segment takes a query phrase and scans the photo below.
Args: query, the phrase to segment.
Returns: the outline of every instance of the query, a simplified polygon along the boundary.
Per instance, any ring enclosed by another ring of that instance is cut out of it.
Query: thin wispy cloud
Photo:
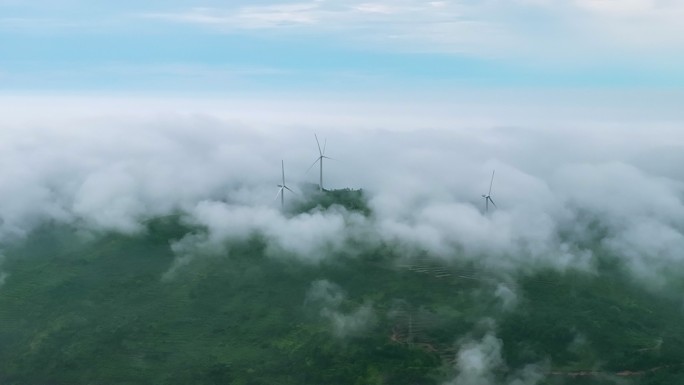
[[[462,53],[490,56],[525,56],[568,58],[579,53],[621,52],[625,54],[633,54],[647,42],[654,53],[667,54],[662,49],[679,47],[684,43],[684,25],[680,22],[684,13],[684,6],[675,2],[660,2],[645,0],[617,1],[607,0],[577,0],[553,1],[528,0],[483,2],[449,1],[419,1],[415,0],[366,2],[349,0],[340,2],[315,1],[291,3],[277,3],[255,6],[234,6],[227,8],[196,8],[172,12],[146,13],[144,17],[162,20],[208,26],[224,32],[239,30],[267,30],[287,28],[298,33],[328,33],[357,43],[363,41],[393,50]]]
[[[123,4],[103,9],[85,6],[74,12],[79,2],[67,2],[61,10],[53,5],[49,9],[59,10],[48,15],[9,3],[0,5],[8,9],[0,20],[0,29],[21,33],[50,30],[68,30],[74,34],[80,29],[106,28],[111,33],[122,33],[135,29],[145,33],[159,33],[160,23],[177,23],[200,27],[205,32],[233,33],[238,32],[287,38],[289,33],[301,38],[334,37],[336,43],[389,51],[442,53],[504,58],[530,62],[551,61],[556,64],[567,62],[616,62],[620,59],[663,66],[667,63],[681,63],[684,44],[684,4],[678,1],[652,0],[557,0],[470,1],[458,0],[428,1],[419,0],[371,1],[354,0],[330,1],[316,0],[274,1],[255,3],[241,1],[225,4],[210,2],[194,7],[178,2],[141,5]]]
[[[320,0],[266,0],[257,2],[181,1],[146,3],[120,3],[99,7],[77,0],[49,3],[40,9],[0,3],[0,29],[9,37],[2,53],[10,81],[4,85],[11,89],[97,89],[147,91],[169,90],[214,92],[226,85],[217,86],[183,70],[178,82],[168,67],[203,68],[225,79],[219,72],[236,68],[273,69],[283,75],[276,79],[257,79],[240,85],[240,89],[281,91],[309,87],[323,91],[338,90],[404,89],[420,85],[430,88],[461,87],[464,83],[488,86],[631,87],[681,87],[684,81],[681,70],[684,59],[684,6],[675,2],[636,0],[621,2],[609,0],[489,0],[485,1],[359,0],[324,1]],[[115,67],[137,68],[137,75],[125,78],[92,75],[98,68]],[[338,76],[345,73],[374,79],[370,82]],[[161,71],[145,77],[155,65]],[[68,70],[83,76],[59,75]]]
[[[346,1],[333,3],[321,1],[224,8],[195,8],[177,12],[148,13],[141,16],[148,18],[193,24],[212,28],[224,32],[239,30],[256,30],[267,31],[275,29],[287,28],[294,33],[301,34],[310,32],[337,35],[355,42],[369,39],[375,44],[399,43],[408,44],[407,49],[416,51],[425,50],[425,43],[435,46],[429,50],[463,51],[468,50],[480,50],[477,46],[488,42],[478,37],[498,35],[498,26],[487,20],[480,20],[470,15],[474,12],[462,4],[435,1],[431,2],[408,0],[389,2],[366,2]]]

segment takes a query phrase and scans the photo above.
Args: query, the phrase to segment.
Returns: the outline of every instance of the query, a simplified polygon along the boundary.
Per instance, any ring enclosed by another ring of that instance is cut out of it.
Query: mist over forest
[[[453,127],[414,123],[396,129],[381,121],[363,125],[285,120],[279,123],[228,117],[216,111],[161,113],[145,103],[136,114],[120,115],[114,104],[97,113],[9,114],[0,135],[0,236],[2,251],[0,262],[0,382],[7,384],[139,383],[256,384],[440,384],[473,385],[675,383],[683,376],[681,270],[684,266],[683,135],[675,124],[661,121],[620,123],[544,122],[511,125],[453,121]],[[319,154],[314,133],[325,148],[323,191],[319,191]],[[285,176],[284,207],[277,195],[283,161]],[[482,195],[488,193],[493,170],[492,204],[486,209]]]

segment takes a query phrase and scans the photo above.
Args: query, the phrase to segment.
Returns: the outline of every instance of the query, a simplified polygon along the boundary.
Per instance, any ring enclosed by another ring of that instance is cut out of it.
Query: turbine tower
[[[284,163],[285,162],[281,160],[282,172],[282,184],[276,185],[281,188],[277,192],[275,199],[277,199],[279,195],[281,199],[281,208],[284,207],[284,190],[286,189],[291,192],[294,192],[285,184]]]
[[[486,194],[482,194],[482,196],[485,200],[485,213],[489,212],[488,211],[488,207],[490,202],[495,208],[497,207],[491,197],[494,175],[495,170],[493,170],[491,179],[490,184],[489,192]]]
[[[315,138],[318,146],[319,156],[309,168],[307,172],[318,162],[320,167],[319,172],[319,190],[323,192],[323,159],[332,159],[332,158],[325,156],[325,152],[327,144],[327,139],[325,140],[323,149],[321,151],[320,143],[315,133]]]

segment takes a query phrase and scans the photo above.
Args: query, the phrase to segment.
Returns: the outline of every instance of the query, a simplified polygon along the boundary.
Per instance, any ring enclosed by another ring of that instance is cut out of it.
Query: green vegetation
[[[110,234],[88,237],[65,226],[46,226],[19,245],[6,249],[3,270],[9,274],[0,292],[0,383],[5,385],[78,384],[437,384],[452,377],[457,341],[482,329],[482,319],[496,319],[494,330],[503,343],[503,356],[508,366],[495,374],[503,378],[527,364],[540,363],[548,368],[545,384],[612,384],[622,371],[640,372],[625,378],[636,384],[677,384],[684,379],[684,337],[680,299],[643,290],[612,264],[603,264],[598,274],[545,271],[519,279],[516,291],[520,297],[518,305],[507,311],[494,294],[500,282],[495,276],[466,265],[445,266],[425,260],[410,261],[411,266],[400,266],[393,262],[398,256],[393,248],[366,250],[353,258],[334,255],[317,265],[265,255],[266,244],[258,236],[231,244],[226,255],[198,256],[169,279],[162,278],[175,258],[168,244],[200,229],[186,228],[174,217],[150,221],[147,233],[137,236]],[[345,293],[334,311],[347,316],[365,305],[373,308],[374,321],[358,332],[342,336],[334,332],[334,325],[320,302],[306,300],[313,282],[324,280],[338,284]],[[323,193],[309,209],[339,204],[367,213],[361,192],[343,190]],[[587,376],[574,375],[580,371],[595,371]]]
[[[339,205],[350,211],[354,211],[366,215],[370,214],[370,210],[367,205],[365,196],[362,190],[344,189],[328,190],[318,191],[317,185],[302,185],[301,187],[306,195],[307,199],[302,202],[295,207],[295,212],[307,212],[317,208],[322,209],[327,209],[334,205]]]

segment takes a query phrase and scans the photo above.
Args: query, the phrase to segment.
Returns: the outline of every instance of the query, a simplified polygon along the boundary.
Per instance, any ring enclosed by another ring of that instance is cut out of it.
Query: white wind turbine
[[[494,175],[495,170],[493,170],[491,179],[490,184],[489,192],[486,194],[482,194],[482,196],[485,200],[485,213],[489,212],[488,211],[488,207],[490,202],[495,208],[497,207],[493,200],[492,201],[491,195],[493,183]]]
[[[323,149],[321,150],[320,144],[316,134],[315,133],[315,137],[317,144],[319,152],[319,156],[309,168],[307,171],[308,172],[318,162],[320,167],[319,184],[319,190],[323,192],[323,159],[334,159],[329,157],[325,156],[325,151],[327,144],[327,139],[325,140]]]
[[[284,161],[281,160],[282,172],[282,184],[276,185],[281,188],[277,192],[275,199],[277,199],[279,195],[281,199],[281,207],[284,207],[284,190],[286,189],[289,191],[294,193],[294,191],[289,188],[285,183],[284,165]]]

